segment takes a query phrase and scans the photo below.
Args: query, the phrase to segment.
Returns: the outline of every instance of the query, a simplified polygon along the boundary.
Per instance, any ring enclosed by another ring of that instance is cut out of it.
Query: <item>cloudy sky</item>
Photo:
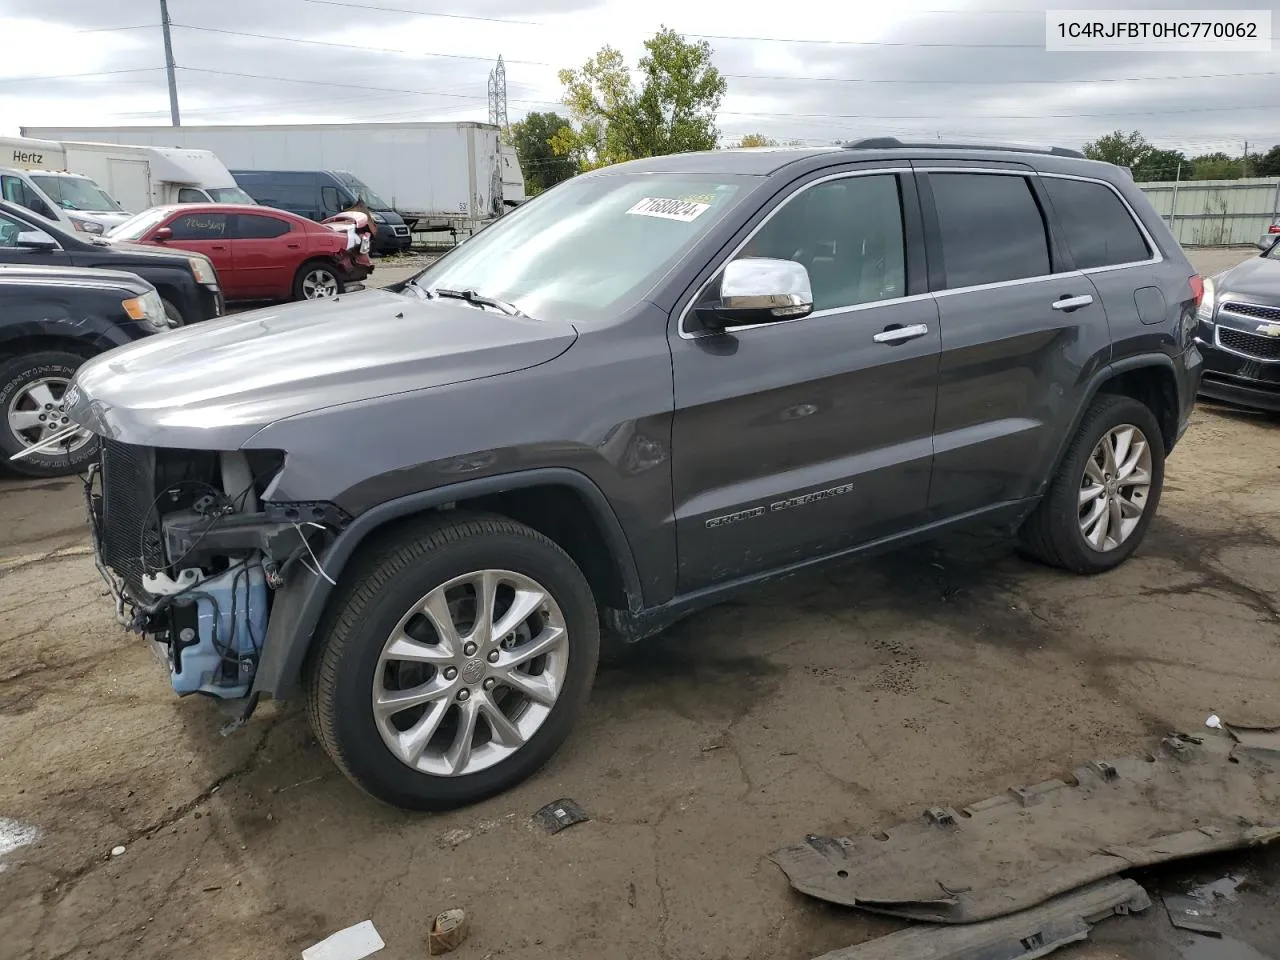
[[[663,25],[709,40],[730,87],[718,121],[726,142],[750,131],[818,143],[865,135],[981,137],[1074,145],[1116,128],[1138,129],[1159,145],[1196,152],[1280,144],[1280,52],[1244,54],[1046,53],[1044,8],[1195,9],[1187,0],[1118,0],[1071,3],[1065,0],[870,0],[841,4],[811,0],[717,0],[700,4],[679,0],[169,0],[183,123],[220,123],[487,119],[486,80],[499,53],[507,64],[509,118],[557,106],[557,68],[578,66],[601,46],[611,43],[635,63],[643,40]],[[165,124],[169,119],[158,0],[0,0],[0,135],[15,135],[20,125]],[[1280,34],[1280,0],[1200,0],[1199,7],[1271,9]]]

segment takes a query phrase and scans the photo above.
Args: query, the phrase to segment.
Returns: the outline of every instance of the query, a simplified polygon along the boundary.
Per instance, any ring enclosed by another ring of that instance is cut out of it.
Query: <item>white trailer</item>
[[[417,221],[416,230],[447,229],[489,221],[523,199],[523,179],[515,153],[500,146],[498,126],[475,122],[409,122],[270,125],[242,125],[55,128],[23,127],[24,135],[59,140],[78,139],[212,150],[231,170],[325,170],[348,171],[384,198],[407,220]]]

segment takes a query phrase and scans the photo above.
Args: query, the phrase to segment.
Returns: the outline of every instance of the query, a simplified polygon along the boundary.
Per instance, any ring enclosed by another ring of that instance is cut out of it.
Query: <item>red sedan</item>
[[[351,235],[343,228],[332,228],[282,210],[254,205],[188,204],[154,207],[129,219],[111,231],[108,238],[114,242],[130,242],[199,252],[213,261],[226,300],[288,300],[321,299],[342,293],[347,284],[364,280],[374,269],[366,250],[352,248]]]

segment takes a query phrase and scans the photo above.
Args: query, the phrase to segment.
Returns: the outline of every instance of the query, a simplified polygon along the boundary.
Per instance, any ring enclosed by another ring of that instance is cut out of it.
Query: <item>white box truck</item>
[[[0,138],[0,167],[25,171],[28,186],[38,186],[41,200],[53,202],[60,211],[72,211],[109,228],[133,214],[158,205],[191,202],[253,202],[236,184],[233,177],[217,156],[207,150],[173,149],[144,145],[24,138]],[[85,206],[104,191],[115,204]]]
[[[514,151],[501,148],[498,126],[475,122],[408,122],[400,123],[338,123],[328,124],[108,127],[23,127],[23,135],[59,139],[75,139],[211,150],[232,170],[333,170],[349,172],[381,196],[417,230],[458,229],[490,220],[524,199],[523,177]]]

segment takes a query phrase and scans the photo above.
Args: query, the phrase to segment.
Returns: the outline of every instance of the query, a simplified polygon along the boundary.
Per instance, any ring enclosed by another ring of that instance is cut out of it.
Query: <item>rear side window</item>
[[[1077,267],[1081,269],[1138,262],[1150,259],[1152,253],[1128,209],[1112,189],[1100,183],[1044,176],[1043,182],[1054,208]]]
[[[278,237],[290,232],[291,225],[285,221],[274,217],[242,214],[237,216],[237,226],[235,236],[241,239],[265,239]]]
[[[1051,273],[1049,249],[1044,219],[1027,179],[1021,176],[961,173],[930,173],[929,178],[937,212],[947,288],[964,287],[1047,275]]]
[[[170,222],[169,226],[172,231],[172,240],[221,240],[227,237],[228,217],[224,214],[195,213],[178,216]]]

